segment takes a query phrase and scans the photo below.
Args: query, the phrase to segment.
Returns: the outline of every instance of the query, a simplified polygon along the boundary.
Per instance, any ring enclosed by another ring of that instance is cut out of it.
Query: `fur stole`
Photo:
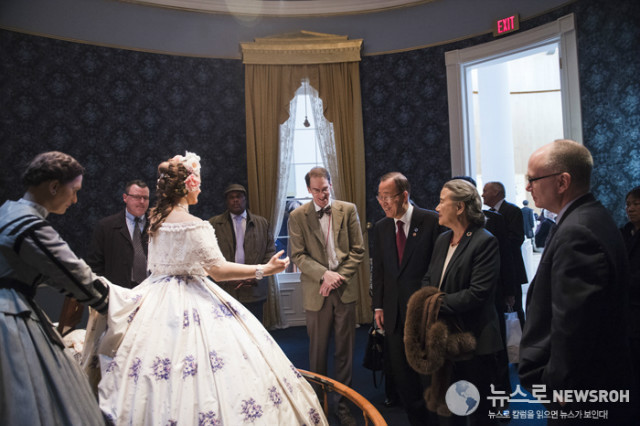
[[[463,332],[454,317],[437,318],[444,293],[439,291],[436,287],[427,286],[422,288],[413,294],[409,300],[404,332],[404,343],[408,363],[417,372],[424,375],[431,375],[431,386],[425,390],[424,397],[428,409],[442,416],[451,416],[450,412],[446,405],[445,395],[450,383],[451,371],[454,361],[469,359],[473,356],[476,346],[475,337],[469,332]]]

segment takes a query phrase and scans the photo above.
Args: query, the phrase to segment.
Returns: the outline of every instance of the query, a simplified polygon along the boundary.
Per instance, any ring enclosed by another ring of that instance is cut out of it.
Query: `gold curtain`
[[[356,318],[359,323],[371,322],[371,299],[369,293],[370,278],[368,232],[366,228],[366,195],[364,145],[359,68],[359,62],[344,62],[340,63],[317,65],[319,74],[318,91],[323,103],[327,120],[334,124],[335,143],[338,169],[334,185],[335,194],[337,199],[345,200],[356,204],[361,222],[365,248],[365,258],[360,266],[357,278],[359,286],[359,300],[356,306]]]
[[[247,161],[249,204],[254,212],[269,219],[270,224],[275,224],[276,196],[278,183],[279,153],[279,125],[288,119],[288,105],[295,91],[290,68],[275,70],[266,65],[246,65],[245,70],[245,94]],[[263,323],[267,329],[280,324],[280,316],[277,289],[274,278],[270,277],[266,303],[264,307]],[[276,237],[279,230],[275,230]]]
[[[255,43],[243,43],[242,47],[245,66],[245,88],[247,155],[249,200],[252,211],[275,222],[276,195],[279,161],[279,126],[289,118],[289,104],[301,82],[302,78],[309,78],[310,84],[317,89],[323,102],[325,116],[334,126],[338,171],[332,171],[335,176],[334,189],[336,198],[355,203],[358,209],[367,252],[357,277],[361,295],[357,305],[357,322],[362,323],[371,321],[371,302],[369,294],[369,258],[366,226],[364,154],[359,67],[361,40],[347,40],[345,36],[336,36],[305,32],[262,39],[257,39]],[[278,324],[280,314],[277,310],[275,286],[271,283],[267,303],[265,307],[264,324],[268,327]]]

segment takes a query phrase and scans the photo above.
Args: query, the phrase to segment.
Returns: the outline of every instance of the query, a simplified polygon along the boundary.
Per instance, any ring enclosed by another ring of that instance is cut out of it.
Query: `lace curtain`
[[[316,141],[320,149],[322,160],[332,176],[338,172],[334,137],[333,126],[323,115],[323,103],[316,90],[309,85],[308,78],[303,78],[301,87],[296,92],[290,103],[289,114],[289,119],[279,126],[280,144],[278,178],[278,184],[276,194],[276,200],[275,215],[277,219],[272,225],[272,230],[277,238],[279,232],[282,225],[284,212],[286,207],[288,180],[291,167],[292,159],[298,95],[309,94],[312,115],[316,128]]]
[[[290,119],[284,122],[280,127],[280,147],[279,156],[278,179],[276,194],[276,202],[274,214],[276,219],[272,223],[272,230],[273,234],[277,240],[282,224],[284,212],[286,207],[286,200],[288,183],[292,159],[295,126],[297,102],[297,96],[294,96],[290,106]]]
[[[279,126],[280,144],[278,178],[278,184],[276,194],[276,201],[275,215],[277,219],[271,226],[276,239],[282,225],[283,217],[286,206],[286,199],[289,173],[291,168],[296,117],[298,95],[308,94],[310,99],[311,111],[317,129],[316,134],[316,141],[320,149],[322,160],[332,176],[338,174],[333,125],[323,115],[323,101],[318,95],[318,91],[309,85],[308,79],[304,78],[300,87],[291,101],[289,111],[289,119]]]
[[[309,85],[308,93],[310,98],[311,110],[317,130],[316,133],[316,140],[320,149],[322,159],[331,176],[338,176],[338,170],[335,146],[335,141],[333,124],[326,119],[324,115],[324,111],[322,99],[318,96],[318,91]],[[336,195],[332,193],[332,197],[336,199]],[[306,84],[309,84],[307,80]]]

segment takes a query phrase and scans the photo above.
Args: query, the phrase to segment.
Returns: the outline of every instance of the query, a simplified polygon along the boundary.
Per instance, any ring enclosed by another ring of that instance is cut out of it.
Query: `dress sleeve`
[[[89,304],[101,313],[107,309],[108,287],[102,279],[93,273],[90,267],[73,253],[67,244],[51,226],[46,221],[39,221],[28,227],[22,229],[14,244],[14,250],[17,254],[26,264],[30,265],[42,275],[47,284],[61,290],[66,294],[75,298],[82,303]]]
[[[224,263],[225,259],[219,247],[213,226],[202,226],[194,235],[194,244],[193,257],[194,261],[199,263],[207,270],[214,266],[218,266]]]

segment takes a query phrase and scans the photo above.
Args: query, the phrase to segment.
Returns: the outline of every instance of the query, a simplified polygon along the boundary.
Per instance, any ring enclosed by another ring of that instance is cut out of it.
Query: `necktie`
[[[321,209],[317,211],[318,219],[320,219],[325,215],[323,214],[331,215],[331,205],[327,206],[323,209]]]
[[[143,282],[147,275],[147,261],[142,244],[142,236],[140,226],[141,219],[135,216],[132,242],[134,254],[131,280],[137,283]]]
[[[245,260],[244,247],[244,231],[242,225],[243,216],[234,216],[235,227],[236,243],[235,262],[238,263],[244,264]]]
[[[400,219],[397,223],[396,241],[398,258],[398,263],[401,264],[406,242],[406,236],[404,230],[404,223]]]

